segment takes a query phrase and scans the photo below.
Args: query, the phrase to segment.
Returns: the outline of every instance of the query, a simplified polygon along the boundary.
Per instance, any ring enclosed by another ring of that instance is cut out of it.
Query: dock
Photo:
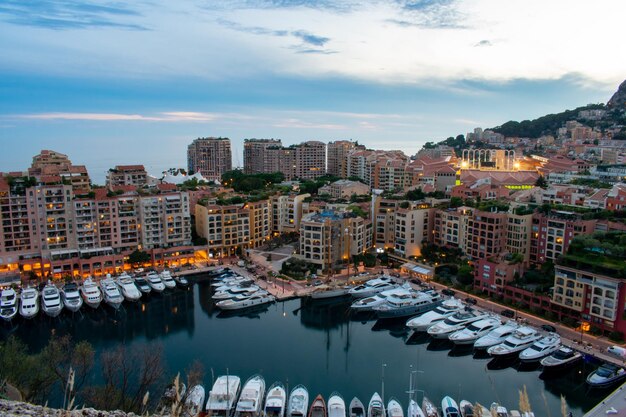
[[[583,417],[596,417],[619,416],[626,416],[626,383],[624,383],[588,412]]]

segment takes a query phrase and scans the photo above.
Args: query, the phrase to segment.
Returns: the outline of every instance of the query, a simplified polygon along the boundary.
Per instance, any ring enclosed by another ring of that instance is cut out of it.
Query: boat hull
[[[50,317],[55,318],[59,316],[62,310],[62,308],[54,308],[50,309],[44,307],[42,308],[44,312],[44,313]]]
[[[441,303],[437,302],[427,306],[413,306],[400,308],[396,309],[382,310],[375,310],[379,318],[397,318],[413,316],[422,314],[432,310],[437,307]]]

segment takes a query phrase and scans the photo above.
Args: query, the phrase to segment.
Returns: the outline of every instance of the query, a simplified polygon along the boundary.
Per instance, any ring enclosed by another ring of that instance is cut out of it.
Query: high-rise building
[[[282,148],[282,143],[280,139],[244,139],[244,174],[270,173],[280,171],[280,167],[278,163],[280,158],[275,157]]]
[[[199,138],[194,140],[188,147],[187,155],[188,161],[188,170],[201,173],[207,180],[220,180],[222,175],[226,172],[232,170],[232,157],[230,139],[226,138],[220,138],[210,137],[208,138]]]
[[[315,141],[308,141],[295,146],[295,159],[296,177],[306,180],[314,179],[324,175],[326,171],[326,146],[323,142]]]
[[[68,156],[51,150],[42,150],[39,154],[33,157],[33,161],[31,166],[28,170],[28,176],[36,178],[38,183],[48,185],[62,184],[71,184],[74,194],[81,194],[90,191],[90,179],[86,167],[82,165],[73,165]]]
[[[358,145],[354,142],[345,140],[330,142],[327,146],[327,174],[334,175],[343,178],[348,178],[348,154],[355,149],[365,149],[363,145]]]

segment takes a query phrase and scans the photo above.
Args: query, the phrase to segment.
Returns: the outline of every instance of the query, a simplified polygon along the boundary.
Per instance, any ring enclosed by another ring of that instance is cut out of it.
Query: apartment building
[[[464,207],[452,208],[443,210],[438,208],[434,213],[433,238],[433,243],[438,246],[445,247],[458,248],[465,252],[466,237],[468,224],[469,220],[472,215],[474,209],[463,206]]]
[[[355,149],[348,154],[347,161],[348,176],[356,176],[372,188],[390,191],[400,188],[404,188],[407,183],[408,175],[406,171],[408,163],[408,157],[401,151],[363,150]]]
[[[518,262],[511,262],[503,256],[499,256],[496,258],[485,258],[477,259],[474,263],[474,281],[473,288],[494,295],[502,294],[505,290],[506,286],[513,282],[516,276],[522,276],[524,272],[524,267],[522,263]]]
[[[354,142],[345,140],[329,142],[327,146],[327,172],[328,174],[337,176],[341,178],[348,178],[348,154],[356,149],[364,150],[365,147]]]
[[[232,170],[232,156],[230,139],[226,138],[221,138],[210,137],[195,139],[188,147],[187,153],[188,167],[188,171],[193,172],[199,172],[202,176],[208,180],[215,180],[220,181],[223,174],[228,171]]]
[[[507,213],[489,212],[474,210],[467,223],[467,232],[465,238],[465,251],[468,257],[474,260],[493,257],[498,255],[506,249]]]
[[[303,206],[304,200],[310,197],[310,194],[302,194],[298,195],[294,194],[289,195],[273,196],[271,197],[272,231],[276,233],[284,233],[297,232],[300,228],[300,223],[303,213]]]
[[[358,181],[344,180],[339,180],[319,188],[318,195],[327,194],[336,199],[343,198],[349,198],[353,195],[364,195],[370,193],[370,187]]]
[[[555,261],[558,257],[566,252],[572,239],[577,235],[586,234],[591,234],[594,230],[597,220],[583,220],[581,215],[575,213],[563,211],[552,211],[548,214],[538,212],[533,214],[532,227],[530,260],[534,263],[541,264],[547,261]]]
[[[280,171],[279,156],[279,152],[283,147],[281,139],[244,139],[244,173],[248,174],[269,173]]]
[[[523,262],[526,266],[530,263],[531,247],[531,243],[533,215],[531,214],[518,215],[513,213],[507,213],[506,236],[506,242],[505,251],[511,254],[520,254],[523,258]]]
[[[148,186],[148,174],[143,165],[117,165],[113,168],[109,169],[106,180],[106,186],[109,188],[123,186],[133,186],[141,188]]]
[[[33,157],[32,164],[27,173],[28,176],[36,178],[39,184],[56,184],[62,182],[66,184],[70,184],[73,188],[74,193],[79,194],[89,191],[91,186],[90,178],[87,171],[86,167],[82,165],[74,165],[67,155],[51,150],[43,150],[38,154]]]
[[[143,249],[151,249],[159,247],[168,247],[181,246],[189,243],[191,239],[191,230],[189,204],[189,198],[186,192],[177,192],[173,193],[151,196],[141,197],[138,202],[139,211],[141,241]]]
[[[407,208],[398,208],[395,213],[394,249],[394,253],[404,259],[411,257],[417,257],[421,255],[421,250],[424,241],[429,241],[434,222],[434,210],[427,204],[412,204]]]
[[[308,180],[317,178],[324,175],[326,171],[326,144],[318,141],[308,141],[295,146],[295,165],[296,169],[295,176],[301,179]]]

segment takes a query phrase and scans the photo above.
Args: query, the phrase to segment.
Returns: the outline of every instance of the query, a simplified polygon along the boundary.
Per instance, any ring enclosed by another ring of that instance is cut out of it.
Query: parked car
[[[513,310],[507,309],[505,309],[501,311],[501,315],[505,317],[512,318],[516,317],[515,316],[515,312]]]
[[[319,286],[323,284],[323,281],[321,279],[317,279],[315,280],[314,280],[312,284],[314,285],[312,286]]]
[[[422,286],[420,285],[422,285],[422,281],[420,279],[416,278],[413,279],[412,278],[410,282],[414,284]]]
[[[541,329],[545,330],[544,331],[556,333],[557,331],[555,327],[551,325],[545,324],[543,325],[541,325]]]
[[[451,297],[455,295],[455,291],[452,290],[448,288],[445,288],[441,290],[441,293],[444,295],[449,296]]]
[[[471,297],[467,297],[466,299],[465,297],[465,302],[468,304],[475,305],[477,304],[477,300]]]

